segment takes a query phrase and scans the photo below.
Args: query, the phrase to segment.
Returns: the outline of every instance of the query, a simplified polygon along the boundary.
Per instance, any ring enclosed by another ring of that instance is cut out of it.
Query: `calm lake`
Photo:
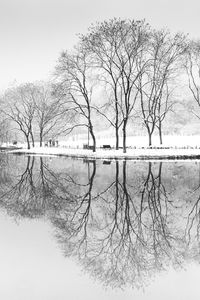
[[[6,300],[52,300],[56,299],[89,300],[117,300],[126,299],[147,300],[174,299],[178,300],[199,299],[200,257],[200,161],[172,161],[166,162],[85,160],[42,156],[9,155],[1,154],[0,161],[0,298]]]

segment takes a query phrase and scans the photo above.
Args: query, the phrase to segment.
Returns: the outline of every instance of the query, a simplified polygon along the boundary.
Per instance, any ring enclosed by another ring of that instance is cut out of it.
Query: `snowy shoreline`
[[[6,151],[6,153],[21,154],[42,155],[49,156],[47,155],[54,156],[64,156],[78,158],[104,159],[112,160],[115,159],[146,160],[155,159],[155,160],[160,159],[200,159],[200,149],[196,148],[185,148],[187,149],[179,148],[170,148],[166,149],[166,148],[153,149],[147,148],[127,149],[127,153],[123,153],[122,149],[118,150],[108,149],[109,150],[97,149],[96,153],[91,150],[81,149],[76,149],[60,147],[37,147],[29,149],[21,149]]]

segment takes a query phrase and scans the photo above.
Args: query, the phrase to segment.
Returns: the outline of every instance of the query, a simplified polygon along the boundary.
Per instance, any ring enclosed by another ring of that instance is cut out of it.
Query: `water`
[[[67,158],[1,155],[0,160],[0,263],[0,299],[18,300],[29,299],[47,300],[52,299],[137,299],[141,300],[152,299],[200,299],[197,289],[200,272],[200,162],[196,161],[176,162],[154,162],[74,160]]]

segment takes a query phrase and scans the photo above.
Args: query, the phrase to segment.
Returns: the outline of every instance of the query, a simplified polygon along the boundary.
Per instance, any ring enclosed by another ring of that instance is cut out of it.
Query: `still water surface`
[[[16,300],[35,299],[41,300],[68,299],[78,300],[83,299],[113,299],[117,300],[128,299],[148,300],[169,299],[183,300],[188,299],[199,299],[200,257],[200,161],[174,162],[109,161],[74,160],[67,158],[1,155],[0,160],[0,272],[0,299]]]

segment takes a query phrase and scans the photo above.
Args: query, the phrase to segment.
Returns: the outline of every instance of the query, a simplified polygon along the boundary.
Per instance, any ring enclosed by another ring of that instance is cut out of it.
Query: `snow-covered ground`
[[[194,147],[200,147],[200,135],[167,135],[163,137],[163,147],[185,147],[189,146]],[[83,135],[74,135],[72,136],[67,136],[58,140],[60,147],[73,148],[79,149],[83,148],[83,144],[88,144],[88,139]],[[143,147],[148,147],[148,136],[139,136],[127,136],[127,147],[134,147],[138,148]],[[101,147],[106,144],[108,144],[112,147],[115,148],[115,138],[111,136],[104,134],[98,134],[96,139],[97,147]],[[160,146],[159,140],[159,136],[153,136],[152,141],[152,146]],[[21,147],[26,147],[26,144],[18,142],[16,146]],[[4,143],[0,146],[9,146],[14,145],[11,143]],[[122,137],[120,137],[119,142],[119,146],[122,147]],[[92,141],[89,137],[89,144],[92,145]],[[39,147],[39,143],[37,142],[34,144]]]
[[[22,147],[24,149],[9,151],[15,153],[25,153],[43,155],[61,155],[79,157],[84,157],[108,159],[123,158],[141,159],[148,158],[154,159],[161,158],[195,158],[200,158],[200,136],[164,136],[164,142],[162,146],[159,143],[158,137],[153,137],[153,148],[149,150],[148,143],[148,137],[140,136],[133,136],[127,138],[127,153],[123,153],[122,149],[118,150],[119,151],[114,150],[115,138],[105,138],[97,139],[97,151],[94,153],[90,150],[83,149],[83,145],[87,144],[87,140],[74,138],[66,141],[59,141],[59,147],[41,147],[36,143],[36,148],[26,149],[26,144],[17,144]],[[104,150],[100,148],[104,145],[109,145],[114,148],[110,150]]]
[[[187,136],[177,135],[166,135],[168,136],[163,136],[163,147],[178,147],[189,146],[196,147],[194,146],[200,147],[200,136],[194,135]],[[77,136],[69,137],[67,140],[63,141],[59,141],[60,146],[76,148],[83,148],[83,144],[88,144],[88,140],[84,138],[80,135],[75,135]],[[130,147],[147,147],[148,145],[148,136],[127,136],[127,146]],[[111,145],[113,148],[115,145],[115,138],[104,135],[105,136],[99,136],[97,139],[97,147],[101,147],[102,145],[107,144]],[[152,141],[153,146],[160,146],[159,140],[159,136],[153,136]],[[122,138],[120,138],[119,143],[122,148]],[[89,142],[89,144],[92,145],[92,141],[90,137]]]
[[[80,149],[76,149],[61,147],[34,147],[36,148],[28,149],[13,150],[9,152],[16,153],[26,153],[40,155],[61,155],[86,158],[86,157],[93,158],[111,159],[120,158],[140,159],[145,158],[187,158],[191,157],[200,158],[200,149],[191,148],[189,149],[150,149],[146,148],[142,149],[127,149],[127,153],[123,153],[122,149],[118,150],[107,150],[99,149],[94,153],[90,150]]]

